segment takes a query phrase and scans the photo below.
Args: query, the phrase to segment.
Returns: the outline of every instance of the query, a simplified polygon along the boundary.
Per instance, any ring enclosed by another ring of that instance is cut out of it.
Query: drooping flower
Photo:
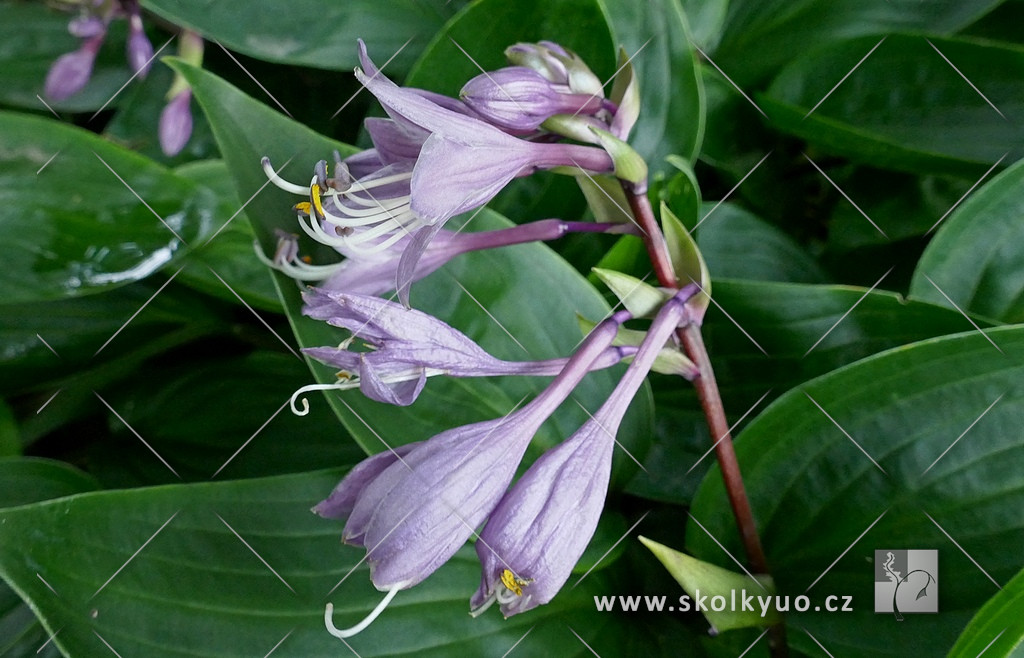
[[[367,397],[380,402],[403,406],[411,404],[422,391],[427,377],[438,375],[473,377],[509,375],[556,375],[567,365],[567,358],[517,362],[504,361],[489,354],[467,336],[433,316],[380,298],[346,292],[312,289],[304,295],[306,315],[353,332],[340,346],[307,348],[303,351],[318,360],[341,370],[337,384],[304,386],[295,395],[311,390],[360,388]],[[609,347],[596,357],[588,369],[606,368],[635,353],[632,347]],[[354,342],[361,342],[369,350],[357,351],[352,349]]]
[[[520,613],[550,601],[566,581],[594,533],[603,507],[609,480],[615,436],[624,414],[665,343],[687,315],[685,301],[697,291],[692,283],[666,303],[655,318],[631,365],[605,403],[575,434],[540,457],[502,499],[492,513],[476,544],[476,549],[482,565],[481,586],[471,599],[473,615],[480,614],[497,600],[505,617]]]
[[[373,584],[390,595],[419,583],[450,558],[481,525],[506,490],[533,435],[583,378],[592,363],[607,349],[628,313],[621,311],[597,326],[584,340],[558,376],[533,400],[502,418],[450,429],[428,440],[381,456],[370,457],[352,471],[315,510],[330,517],[348,515],[342,538],[348,543],[366,548]]]

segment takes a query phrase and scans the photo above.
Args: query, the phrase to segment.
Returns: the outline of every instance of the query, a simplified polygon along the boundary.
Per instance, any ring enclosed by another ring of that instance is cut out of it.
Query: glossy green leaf
[[[726,18],[730,0],[681,0],[680,3],[690,28],[693,42],[703,50],[708,51],[713,49],[721,38]]]
[[[497,357],[520,360],[570,355],[580,338],[575,317],[603,318],[609,308],[595,289],[545,245],[530,244],[464,255],[412,288],[413,304],[460,329]],[[449,427],[507,414],[522,398],[540,391],[544,380],[521,378],[465,381],[437,378],[429,382],[415,405],[401,409],[369,401],[357,391],[327,397],[352,435],[368,452],[427,438]],[[260,153],[267,153],[276,161],[299,160],[292,178],[305,179],[316,160],[327,156],[332,144],[250,99],[211,74],[180,64],[210,119],[241,197],[249,198],[266,182],[258,165]],[[617,380],[618,369],[592,374],[573,394],[582,405],[565,405],[539,434],[531,457],[571,434],[606,397]],[[276,227],[291,230],[295,221],[289,196],[268,187],[256,196],[248,211],[266,250]],[[301,346],[336,345],[343,339],[342,332],[299,315],[298,291],[290,281],[278,279],[292,325]],[[631,454],[644,454],[650,425],[649,397],[642,392],[620,430],[619,441]],[[486,210],[476,215],[470,230],[508,227],[507,220]],[[311,363],[316,377],[323,383],[337,381],[333,370]],[[634,463],[624,454],[616,462],[617,479]],[[259,138],[244,126],[263,125]],[[537,290],[551,291],[543,296],[530,294]],[[466,220],[455,219],[451,223],[461,227]]]
[[[6,457],[17,456],[22,453],[22,442],[20,437],[18,425],[13,412],[7,402],[0,398],[0,458]]]
[[[976,178],[1005,156],[1009,162],[1022,156],[1024,139],[1024,50],[983,42],[897,34],[884,37],[873,36],[839,42],[804,55],[783,68],[759,103],[776,127],[802,138],[821,149],[876,166],[920,173],[959,173]]]
[[[1020,221],[1024,213],[1024,160],[1012,166],[977,190],[943,222],[919,261],[910,290],[910,296],[944,305],[955,305],[964,310],[1008,322],[1024,322],[1024,222]]]
[[[967,25],[999,4],[1003,0],[986,0],[965,3],[954,0],[938,0],[934,2],[920,2],[916,0],[806,0],[797,4],[781,0],[730,0],[729,13],[724,35],[714,55],[716,62],[735,80],[744,85],[760,81],[789,61],[815,47],[865,35],[875,35],[902,30],[949,34]]]
[[[712,303],[702,328],[730,423],[753,418],[764,409],[766,404],[792,387],[883,350],[937,336],[971,330],[970,322],[956,311],[925,303],[905,300],[894,293],[844,286],[791,284],[747,281],[716,280]],[[647,471],[638,473],[630,484],[629,492],[661,500],[687,503],[703,473],[714,460],[710,455],[701,459],[712,445],[692,384],[678,378],[653,379],[657,412],[656,439],[644,464]]]
[[[1020,656],[1024,642],[1024,615],[1020,614],[1024,606],[1024,571],[1021,571],[981,608],[965,629],[949,654],[949,658],[975,658],[986,653],[993,656]]]
[[[807,630],[832,654],[883,655],[938,655],[947,652],[976,610],[1020,569],[1020,546],[1024,539],[1024,477],[1017,465],[1024,456],[1019,420],[1024,410],[1024,330],[1019,327],[974,331],[924,341],[879,354],[806,383],[784,395],[750,423],[736,440],[737,454],[760,533],[780,593],[806,593],[818,602],[828,594],[853,596],[854,613],[788,612],[789,625]],[[939,554],[939,615],[911,615],[903,625],[872,614],[874,549],[937,549]],[[735,555],[742,555],[718,471],[710,471],[693,501],[691,514],[707,531],[692,523],[687,532],[687,547],[695,556],[723,565],[731,564],[716,541]],[[796,637],[806,648],[814,646],[808,637]]]
[[[791,238],[782,231],[753,214],[730,202],[718,204],[704,204],[701,209],[702,222],[697,230],[697,244],[707,263],[713,279],[723,278],[800,283],[824,283],[827,277],[815,260]]]
[[[758,579],[702,561],[641,536],[637,537],[654,555],[691,598],[692,603],[702,602],[710,608],[702,611],[711,625],[713,633],[741,628],[772,625],[781,621],[781,615],[770,606],[764,615],[757,606],[753,610],[733,609],[713,610],[708,602],[719,596],[726,600],[739,600],[750,595],[767,598],[769,607],[776,591],[770,577],[761,575]]]
[[[704,132],[705,116],[704,90],[688,25],[679,0],[652,0],[638,3],[627,0],[599,0],[608,18],[615,43],[625,48],[636,71],[641,99],[640,117],[631,134],[630,143],[646,160],[652,172],[672,170],[664,159],[673,153],[692,161],[699,153]]]
[[[216,297],[234,303],[239,303],[239,297],[246,304],[256,308],[277,312],[284,312],[269,270],[254,257],[254,234],[242,203],[235,194],[231,174],[224,162],[219,160],[193,162],[175,169],[176,174],[193,181],[227,200],[229,205],[238,210],[225,220],[226,224],[212,238],[190,253],[185,267],[179,276],[182,283]]]
[[[267,655],[294,656],[332,655],[347,649],[323,628],[324,603],[333,600],[339,628],[356,623],[381,599],[370,583],[362,549],[339,546],[340,524],[311,515],[308,507],[331,490],[341,474],[337,470],[227,483],[179,485],[136,490],[86,494],[0,511],[0,573],[38,610],[48,631],[60,630],[54,640],[70,656],[103,655],[106,642],[121,655],[169,656],[192,655],[241,656]],[[578,588],[564,590],[551,604],[505,621],[496,612],[473,619],[466,614],[468,598],[479,584],[479,565],[468,546],[439,571],[412,590],[399,593],[395,601],[366,631],[346,641],[360,656],[502,655],[532,629],[519,647],[524,654],[591,655],[570,628],[588,643],[617,656],[629,646],[651,648],[653,640],[635,632],[631,618],[603,613],[600,624],[593,624],[593,596],[610,588],[603,572],[589,575]]]
[[[97,488],[97,483],[93,478],[63,462],[34,458],[18,458],[14,459],[0,459],[0,508],[17,506],[93,490]],[[61,655],[29,607],[6,583],[0,583],[0,655],[15,657],[34,656],[45,658],[56,658]]]
[[[112,23],[106,40],[97,57],[89,83],[78,93],[64,101],[54,101],[43,96],[43,86],[51,64],[62,55],[78,49],[80,41],[68,33],[68,23],[75,13],[57,11],[40,3],[29,3],[4,0],[0,5],[0,103],[30,109],[49,114],[48,105],[55,110],[75,112],[94,111],[107,104],[132,76],[125,60],[124,44],[127,32],[124,21],[116,21]],[[47,104],[39,100],[41,95]]]
[[[0,274],[0,289],[5,303],[51,300],[98,292],[141,279],[164,267],[172,267],[189,245],[195,245],[212,230],[223,209],[218,198],[159,165],[85,131],[49,119],[8,113],[0,114],[0,147],[6,155],[0,163],[0,201],[6,209],[0,217],[0,227],[9,238],[0,243],[0,257],[6,266]]]
[[[369,0],[352,0],[327,4],[313,0],[269,1],[241,4],[226,2],[198,4],[184,0],[143,0],[141,5],[172,23],[197,31],[205,38],[238,52],[271,62],[301,65],[319,69],[350,70],[358,65],[356,43],[360,37],[367,41],[372,53],[379,50],[383,61],[398,53],[389,67],[389,73],[406,71],[425,41],[445,22],[457,6],[438,0],[390,0],[386,4]]]

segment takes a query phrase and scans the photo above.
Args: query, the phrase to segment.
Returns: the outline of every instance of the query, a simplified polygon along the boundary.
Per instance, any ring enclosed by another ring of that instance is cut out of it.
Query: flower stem
[[[729,501],[750,566],[755,573],[769,574],[767,562],[749,503],[713,368],[700,331],[700,326],[689,324],[677,330],[677,335],[689,359],[697,366],[699,374],[694,383],[711,435]],[[678,289],[679,284],[672,266],[666,241],[654,215],[650,202],[645,192],[640,192],[626,182],[622,185],[634,216],[641,229],[643,239],[659,283],[666,288]],[[771,627],[769,632],[771,655],[780,658],[788,655],[784,625],[780,623]]]

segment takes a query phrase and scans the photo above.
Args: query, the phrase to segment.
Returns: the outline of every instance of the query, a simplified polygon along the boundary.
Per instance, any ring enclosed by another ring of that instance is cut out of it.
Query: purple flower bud
[[[352,336],[339,347],[308,348],[303,351],[320,361],[341,369],[346,378],[333,387],[341,389],[359,387],[367,397],[385,403],[404,406],[412,403],[420,393],[428,376],[441,375],[468,377],[510,375],[555,375],[566,366],[566,359],[519,362],[504,361],[491,356],[465,335],[433,316],[372,296],[313,289],[304,295],[306,315],[352,331]],[[625,353],[616,347],[609,347],[590,364],[591,369],[605,368],[618,363]],[[352,351],[352,342],[363,342],[370,351]]]
[[[536,44],[519,43],[506,49],[505,54],[510,63],[531,68],[539,73],[551,82],[567,86],[571,92],[603,97],[603,84],[577,54],[553,42],[542,41]]]
[[[520,66],[514,66],[480,74],[468,82],[460,92],[460,96],[468,106],[489,122],[513,133],[527,134],[537,129],[546,119],[555,114],[594,114],[602,109],[602,98],[588,94],[573,94],[567,86],[553,84],[535,70]]]
[[[49,98],[55,101],[62,101],[79,92],[88,82],[91,75],[96,56],[106,34],[105,29],[98,34],[85,40],[79,49],[63,55],[54,62],[49,71],[44,84],[44,94]]]
[[[154,48],[144,32],[140,15],[136,12],[131,15],[129,19],[130,30],[126,45],[126,54],[129,65],[133,72],[137,73],[139,77],[144,77],[148,74],[153,56]]]
[[[386,457],[374,456],[360,464],[333,492],[331,497],[315,508],[330,515],[349,513],[343,535],[345,542],[367,548],[373,583],[381,591],[407,588],[417,584],[448,560],[483,522],[507,488],[534,433],[583,378],[591,363],[609,346],[626,314],[620,313],[596,327],[548,388],[526,405],[504,417],[452,429]]]
[[[161,113],[159,121],[159,139],[162,150],[167,156],[177,155],[184,147],[190,138],[192,130],[192,115],[190,109],[191,89],[187,88],[178,93],[170,100]]]
[[[91,38],[99,35],[106,31],[107,27],[103,20],[97,16],[88,14],[75,17],[69,22],[68,27],[69,33],[76,37],[83,39]]]
[[[493,512],[476,545],[483,569],[481,586],[470,601],[473,614],[479,614],[497,600],[506,618],[550,601],[563,585],[592,537],[602,511],[609,479],[616,432],[627,409],[662,347],[688,312],[684,303],[698,288],[691,284],[665,304],[654,320],[632,363],[604,405],[571,437],[541,456],[502,499]]]

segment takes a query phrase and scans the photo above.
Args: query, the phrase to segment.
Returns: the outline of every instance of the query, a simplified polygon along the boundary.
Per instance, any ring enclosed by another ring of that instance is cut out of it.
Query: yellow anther
[[[324,210],[321,201],[321,195],[318,183],[314,181],[310,188],[311,198],[313,207],[316,211],[316,219],[323,219],[325,216]]]
[[[517,596],[523,596],[522,586],[527,585],[533,581],[516,577],[510,569],[504,569],[500,578],[503,585]]]
[[[311,208],[311,204],[308,202],[301,202],[293,205],[293,210],[304,214],[308,216],[312,212]]]

